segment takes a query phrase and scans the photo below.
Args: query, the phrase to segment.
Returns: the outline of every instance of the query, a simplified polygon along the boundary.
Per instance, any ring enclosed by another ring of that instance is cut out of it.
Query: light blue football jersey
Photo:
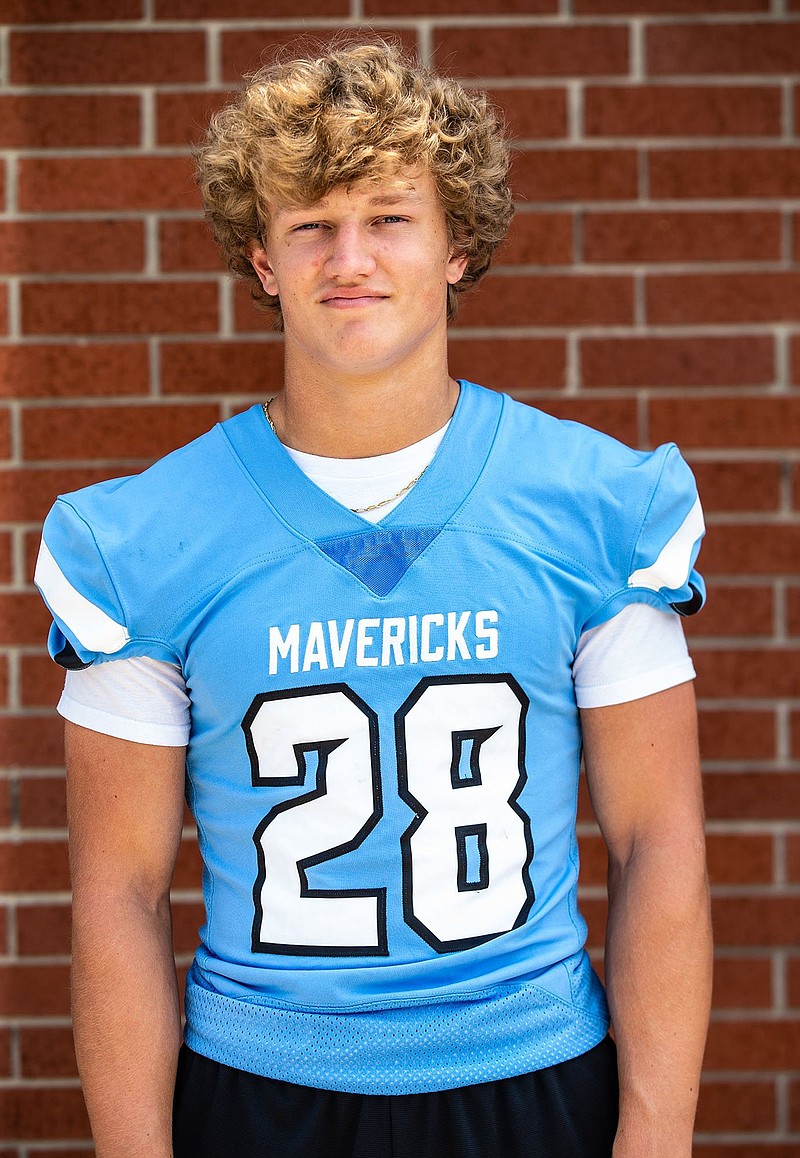
[[[580,424],[561,421],[465,381],[453,419],[432,463],[408,496],[379,525],[370,524],[320,491],[289,458],[257,406],[227,421],[138,476],[99,484],[59,499],[45,524],[37,581],[53,614],[50,653],[66,667],[144,655],[181,664],[192,701],[186,789],[203,853],[206,918],[186,988],[187,1042],[196,1051],[237,1068],[311,1086],[374,1093],[422,1092],[496,1079],[558,1063],[593,1047],[608,1030],[605,998],[584,949],[586,928],[576,905],[578,862],[575,828],[581,737],[571,672],[578,637],[634,600],[691,613],[703,603],[704,587],[694,565],[704,526],[692,475],[674,445],[640,453]]]

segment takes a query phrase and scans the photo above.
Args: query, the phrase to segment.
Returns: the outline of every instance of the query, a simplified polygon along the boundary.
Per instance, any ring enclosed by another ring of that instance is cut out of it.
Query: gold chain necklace
[[[380,508],[402,497],[420,480],[427,469],[427,463],[422,471],[397,492],[392,495],[377,502],[361,508],[348,508],[354,513],[364,514]],[[277,432],[269,410],[270,404],[273,400],[272,397],[262,404],[262,409],[273,432],[277,438]]]

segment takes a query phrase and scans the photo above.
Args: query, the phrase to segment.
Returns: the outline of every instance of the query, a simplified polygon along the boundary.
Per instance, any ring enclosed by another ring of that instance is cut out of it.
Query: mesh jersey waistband
[[[263,1000],[231,998],[206,988],[193,970],[186,982],[187,1045],[196,1052],[232,1067],[301,1085],[369,1094],[401,1094],[439,1090],[489,1081],[544,1068],[575,1057],[596,1045],[608,1031],[608,1017],[603,989],[592,972],[578,1008],[531,982],[504,985],[478,997],[469,995],[397,1007],[337,1013],[308,1011],[272,1005]]]

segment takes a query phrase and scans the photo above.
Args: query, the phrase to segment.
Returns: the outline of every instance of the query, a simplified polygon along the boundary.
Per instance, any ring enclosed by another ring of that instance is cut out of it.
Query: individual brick
[[[41,642],[48,628],[50,616],[41,599],[36,593],[9,592],[0,594],[0,646],[35,645]]]
[[[758,896],[717,897],[712,899],[712,915],[715,944],[719,946],[770,946],[791,948],[797,945],[796,933],[800,919],[800,896],[771,896],[766,893]],[[754,1065],[747,1068],[758,1068]]]
[[[720,13],[769,12],[770,0],[573,0],[573,10],[576,15],[598,16],[603,15],[670,15],[684,13],[690,15]]]
[[[568,128],[567,93],[564,87],[541,87],[531,88],[519,87],[515,88],[484,89],[492,101],[502,110],[510,137],[514,139],[545,139],[566,137]]]
[[[188,394],[223,393],[250,394],[261,398],[273,394],[283,383],[283,341],[242,342],[205,342],[164,342],[161,347],[161,373],[162,389],[165,394]]]
[[[792,385],[800,385],[800,334],[793,334],[790,343],[790,357],[792,380]],[[800,218],[797,223],[800,225]]]
[[[159,261],[160,269],[165,272],[220,272],[224,267],[224,260],[207,224],[201,219],[184,220],[180,219],[167,219],[160,222],[159,231]]]
[[[0,878],[2,892],[9,893],[65,890],[69,888],[69,874],[66,841],[62,839],[54,840],[30,840],[0,841]]]
[[[520,76],[553,77],[625,75],[629,67],[628,29],[620,26],[573,24],[569,27],[555,25],[482,27],[478,36],[470,27],[434,28],[433,39],[436,60],[439,68],[463,76],[499,77]]]
[[[634,150],[569,147],[569,149],[540,149],[519,151],[513,157],[510,181],[515,195],[532,202],[575,200],[628,200],[636,197],[638,189],[638,160]]]
[[[105,30],[101,32],[77,31],[11,31],[9,39],[10,76],[13,84],[37,86],[45,76],[49,85],[124,85],[197,83],[205,80],[205,37],[202,31],[127,31]]]
[[[712,593],[701,614],[683,621],[683,629],[689,640],[690,650],[698,645],[697,640],[705,640],[717,637],[735,637],[754,638],[771,636],[774,630],[775,614],[773,586],[748,583],[739,584],[722,581],[714,577]],[[701,572],[705,572],[705,557],[702,552],[699,564]]]
[[[457,325],[545,326],[562,328],[584,325],[624,325],[633,322],[633,280],[626,276],[592,276],[555,274],[502,276],[490,274],[474,291],[465,296],[459,310]]]
[[[13,963],[0,966],[0,1013],[5,1017],[27,1017],[66,1016],[69,1012],[69,969],[67,965]],[[0,1137],[8,1136],[8,1132],[0,1128]],[[0,1124],[3,1117],[3,1109],[0,1108]],[[4,1100],[0,1099],[1,1108]]]
[[[52,1026],[23,1026],[19,1032],[21,1067],[21,1077],[30,1079],[65,1078],[77,1076],[77,1068],[72,1033],[70,1027]]]
[[[747,460],[735,461],[692,462],[692,468],[696,478],[704,509],[707,513],[720,511],[748,513],[759,511],[777,511],[781,500],[781,464],[773,461],[762,462]]]
[[[163,210],[198,209],[199,195],[194,183],[191,159],[183,156],[109,156],[78,155],[71,157],[33,157],[20,159],[19,201],[22,211],[36,213],[92,211]]]
[[[707,835],[706,843],[709,874],[712,885],[731,885],[738,884],[751,885],[772,883],[774,874],[774,845],[772,835],[768,833],[724,833],[714,832]]]
[[[800,833],[788,833],[786,839],[786,860],[787,874],[788,878],[791,882],[800,883]]]
[[[0,333],[4,334],[8,332],[8,291],[6,286],[0,286]]]
[[[649,421],[650,437],[656,444],[673,439],[683,447],[768,448],[800,446],[800,397],[694,397],[689,407],[683,398],[658,396],[649,400]]]
[[[696,650],[694,654],[695,666],[698,672],[697,693],[704,698],[792,698],[800,685],[800,650],[782,646],[782,647],[729,649],[716,647],[710,650]]]
[[[584,131],[588,137],[722,137],[777,136],[781,133],[782,94],[777,86],[646,85],[638,84],[634,86],[588,85],[584,95]]]
[[[176,861],[172,884],[173,889],[200,889],[202,881],[202,863],[196,839],[192,836],[185,835],[181,841]]]
[[[141,0],[4,0],[3,9],[3,21],[9,24],[46,24],[97,21],[121,21],[137,19],[141,16]]]
[[[17,908],[17,931],[18,949],[21,956],[26,958],[68,956],[71,948],[71,906],[67,903],[61,904],[20,904]]]
[[[743,1080],[723,1081],[706,1079],[701,1082],[696,1121],[696,1129],[702,1132],[718,1131],[730,1133],[740,1131],[744,1133],[767,1132],[775,1129],[777,1117],[776,1094],[774,1082],[769,1080]]]
[[[706,760],[766,760],[775,756],[775,717],[773,711],[754,709],[713,709],[701,707],[699,717],[700,751]]]
[[[765,322],[772,325],[782,321],[800,320],[800,273],[793,271],[693,274],[670,275],[653,273],[646,282],[648,323],[664,325]]]
[[[558,0],[407,0],[369,0],[365,0],[364,9],[365,16],[370,17],[421,15],[444,16],[499,13],[504,16],[517,15],[543,15],[556,14],[558,10]]]
[[[9,585],[12,581],[13,565],[13,548],[11,532],[5,532],[0,535],[0,583]]]
[[[90,409],[64,407],[61,412],[63,421],[56,451],[60,459],[86,459],[91,452],[100,453],[104,459],[154,459],[188,442],[212,426],[220,418],[216,405],[178,405],[165,403],[136,406],[95,406]],[[52,458],[54,454],[50,416],[43,410],[31,410],[23,416],[23,442],[25,457],[29,460]]]
[[[204,920],[204,910],[201,902],[173,901],[172,907],[173,927],[173,945],[175,953],[193,953],[198,943],[198,931]]]
[[[792,1069],[800,1047],[800,1020],[778,1019],[767,1021],[727,1020],[711,1022],[705,1060],[706,1069],[725,1071],[754,1071],[773,1072],[784,1069]]]
[[[76,334],[96,335],[212,332],[217,329],[218,317],[217,286],[212,282],[149,282],[69,283],[50,282],[23,285],[21,294],[23,333],[30,335],[53,335]]]
[[[83,344],[67,342],[36,345],[28,343],[0,346],[0,394],[18,398],[43,398],[113,396],[147,393],[149,387],[149,366],[147,346],[143,343],[115,343],[95,342]],[[25,485],[25,478],[18,478],[18,485]]]
[[[781,821],[800,819],[800,775],[793,772],[708,772],[704,772],[704,794],[708,819],[717,820],[762,820]],[[711,759],[711,751],[703,753]]]
[[[9,706],[9,660],[7,655],[0,655],[0,707],[4,708]],[[8,787],[4,784],[0,789],[0,824],[3,824],[3,811],[7,802],[3,799]],[[0,560],[2,560],[2,544],[0,541]]]
[[[523,392],[533,389],[558,389],[564,386],[566,367],[566,347],[563,339],[472,339],[459,335],[450,343],[449,354],[450,372],[457,377],[464,378],[505,391]]]
[[[769,22],[715,23],[712,35],[707,24],[700,22],[689,24],[663,23],[646,28],[646,69],[651,76],[668,75],[720,75],[725,74],[770,75],[796,75],[800,68],[800,24],[782,20]]]
[[[0,458],[9,458],[11,451],[11,436],[10,415],[7,407],[2,407],[0,410]]]
[[[797,560],[800,555],[800,526],[778,523],[767,525],[763,523],[746,522],[738,525],[731,524],[715,525],[712,534],[707,537],[703,544],[704,571],[710,575],[788,575],[794,578],[797,572]]]
[[[200,91],[160,91],[156,93],[156,110],[157,140],[159,145],[183,145],[194,144],[202,139],[211,115],[226,103],[231,95],[229,89],[213,91],[204,89]]]
[[[89,1124],[80,1088],[51,1086],[45,1098],[37,1086],[6,1089],[0,1105],[0,1136],[30,1140],[40,1140],[68,1138],[88,1139],[90,1135]]]
[[[793,586],[788,588],[786,595],[788,630],[790,635],[795,636],[800,636],[800,587]]]
[[[735,148],[651,149],[648,159],[650,196],[656,199],[687,198],[699,199],[712,198],[796,198],[800,193],[800,149],[773,146],[760,148]]]
[[[0,521],[41,522],[59,493],[74,490],[108,477],[108,467],[53,468],[24,467],[0,468]]]
[[[23,717],[0,717],[0,767],[54,767],[63,765],[63,727],[61,721],[49,714],[38,716],[27,715]]]
[[[140,100],[134,95],[58,94],[31,93],[23,95],[12,94],[0,95],[0,147],[29,149],[58,148],[62,149],[137,146],[141,137]]]
[[[24,707],[54,707],[58,700],[64,684],[64,671],[46,655],[22,655],[20,662],[21,669],[20,680],[20,694],[21,702]],[[43,643],[47,636],[41,634],[36,642]]]
[[[678,263],[777,261],[781,258],[782,223],[778,212],[677,212],[665,211],[586,212],[582,221],[584,261],[612,263],[628,262],[639,263],[673,262]]]
[[[65,779],[63,773],[57,776],[21,776],[18,785],[18,800],[19,820],[22,828],[41,829],[53,828],[64,829],[66,825],[66,798]],[[60,670],[57,665],[48,660],[58,674]],[[63,685],[63,672],[60,673],[60,680]]]
[[[138,272],[142,270],[144,259],[144,237],[142,223],[128,220],[66,221],[62,220],[0,222],[0,273]]]
[[[596,832],[579,834],[580,876],[581,886],[605,887],[607,879],[608,865],[607,849],[603,838]]]
[[[507,238],[498,249],[494,260],[496,265],[525,264],[544,266],[569,264],[573,254],[573,219],[570,213],[517,213],[514,218]]]
[[[6,1078],[10,1077],[12,1072],[11,1057],[12,1041],[11,1036],[11,1032],[9,1028],[2,1028],[0,1031],[0,1077]],[[11,1151],[0,1150],[0,1158],[16,1158],[16,1154]]]
[[[655,387],[769,385],[775,380],[775,344],[772,336],[762,335],[731,334],[725,337],[686,336],[666,337],[643,336],[609,337],[588,337],[580,339],[581,382],[587,387]]]
[[[770,958],[765,955],[760,957],[745,956],[741,957],[716,957],[714,964],[714,972],[712,1006],[715,1009],[770,1009],[773,1000],[772,983],[772,964]]]
[[[792,956],[787,963],[788,997],[789,1005],[794,1008],[800,1008],[800,957]]]
[[[265,5],[258,0],[155,0],[155,18],[163,20],[225,20],[264,18]],[[346,17],[349,13],[348,0],[303,0],[302,13],[305,18]],[[271,0],[268,11],[270,19],[295,18],[298,14],[298,5],[292,0]]]
[[[243,74],[273,60],[276,54],[286,49],[292,55],[310,51],[315,53],[319,43],[329,41],[333,31],[330,26],[313,26],[280,30],[272,26],[264,27],[238,28],[234,26],[227,30],[223,28],[221,35],[221,69],[223,79],[237,84]],[[380,35],[400,44],[412,55],[416,54],[418,46],[416,33],[413,27],[381,27]],[[360,29],[348,27],[347,31],[357,37]],[[367,34],[374,34],[374,30],[366,29]]]

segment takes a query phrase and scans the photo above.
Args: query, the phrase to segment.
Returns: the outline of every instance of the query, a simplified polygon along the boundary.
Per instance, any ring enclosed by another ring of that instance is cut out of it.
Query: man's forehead
[[[396,204],[411,201],[421,202],[432,193],[432,182],[427,172],[416,172],[412,174],[404,173],[362,179],[356,182],[336,185],[321,198],[312,202],[303,201],[275,207],[277,212],[292,212],[309,208],[317,208],[324,209],[336,200],[345,197],[350,200],[363,199],[366,204],[371,206]]]

